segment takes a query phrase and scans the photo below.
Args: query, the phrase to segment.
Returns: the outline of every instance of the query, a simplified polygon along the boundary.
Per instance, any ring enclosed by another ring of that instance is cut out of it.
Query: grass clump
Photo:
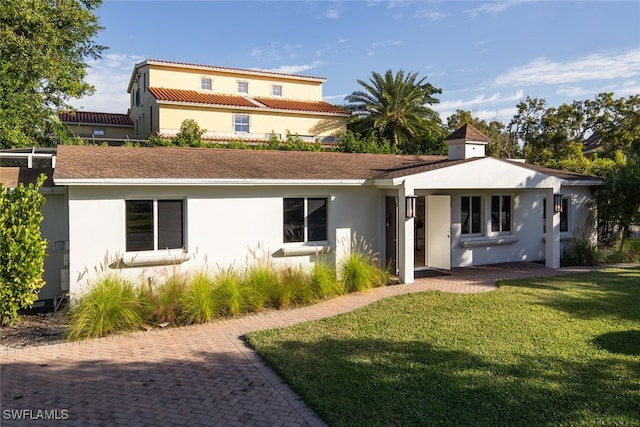
[[[245,274],[244,282],[247,289],[246,296],[246,303],[249,310],[254,312],[258,312],[269,305],[271,289],[277,284],[278,278],[277,273],[271,265],[263,264],[257,264],[248,268]]]
[[[354,237],[351,251],[347,257],[341,262],[340,267],[341,278],[345,292],[357,292],[375,287],[387,285],[389,277],[388,272],[380,267],[378,257],[366,243],[361,239],[359,241]]]
[[[337,280],[335,270],[326,263],[317,262],[314,266],[311,272],[309,282],[317,298],[322,299],[328,298],[344,294],[345,290],[344,289],[343,283]]]
[[[209,275],[203,272],[198,272],[191,279],[187,288],[181,296],[180,301],[182,309],[182,322],[189,324],[209,322],[219,315],[218,302],[216,295],[214,282]]]
[[[109,274],[99,278],[91,286],[88,292],[70,307],[70,326],[67,333],[67,339],[74,340],[104,336],[111,333],[139,329],[144,321],[136,287],[131,283],[113,274]]]
[[[233,268],[219,272],[216,276],[214,280],[215,285],[214,290],[215,299],[219,314],[225,316],[236,316],[246,309],[246,299],[247,292],[243,284],[242,278]]]
[[[300,268],[290,267],[283,267],[278,272],[277,281],[273,283],[270,290],[269,301],[272,306],[280,309],[292,306],[304,304],[308,303],[314,300],[314,294],[309,282],[307,274]]]
[[[146,289],[141,289],[140,296],[141,303],[145,320],[153,324],[159,324],[168,323],[175,326],[180,324],[183,316],[182,299],[189,285],[188,278],[177,273],[173,273],[163,282],[157,285],[151,281]]]

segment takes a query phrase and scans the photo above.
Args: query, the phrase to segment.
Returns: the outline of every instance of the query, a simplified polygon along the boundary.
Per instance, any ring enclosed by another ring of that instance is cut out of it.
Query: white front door
[[[451,269],[451,244],[450,240],[451,222],[451,201],[449,195],[431,195],[426,197],[426,263],[428,267],[449,270]]]

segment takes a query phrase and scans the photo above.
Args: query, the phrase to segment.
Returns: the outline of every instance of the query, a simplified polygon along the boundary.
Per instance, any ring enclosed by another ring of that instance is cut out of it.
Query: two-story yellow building
[[[175,62],[149,59],[135,65],[127,91],[131,101],[130,114],[136,139],[145,139],[152,135],[159,135],[169,138],[175,137],[184,119],[193,119],[206,131],[202,138],[211,141],[239,140],[249,142],[265,142],[273,134],[284,139],[287,133],[296,134],[307,141],[334,142],[339,135],[345,132],[349,111],[322,100],[322,88],[325,78],[281,73]]]

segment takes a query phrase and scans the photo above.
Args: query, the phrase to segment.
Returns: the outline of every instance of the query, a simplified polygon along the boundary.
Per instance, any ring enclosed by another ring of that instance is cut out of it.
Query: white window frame
[[[283,95],[283,86],[280,84],[272,84],[271,87],[271,95],[275,97],[282,97]],[[279,88],[279,93],[276,93],[276,88]]]
[[[237,93],[242,94],[248,94],[249,92],[249,82],[245,80],[238,80],[237,83]],[[246,88],[246,91],[241,91],[241,85],[243,85],[243,88]]]
[[[200,90],[211,91],[212,91],[213,81],[213,79],[209,77],[201,77],[200,80]]]
[[[328,243],[329,225],[329,203],[330,197],[326,196],[288,196],[282,198],[283,208],[282,226],[283,228],[283,241],[284,245],[298,245],[311,243],[323,245]],[[287,241],[285,238],[285,229],[286,225],[284,221],[285,217],[284,206],[286,199],[303,199],[303,208],[304,232],[302,241]],[[325,205],[325,239],[321,240],[309,240],[309,200],[314,200],[312,199],[324,200]]]
[[[236,113],[234,114],[233,115],[233,129],[235,133],[250,133],[251,123],[251,118],[249,114],[241,113]],[[238,122],[238,118],[242,118],[240,117],[245,118],[246,116],[246,125],[247,129],[246,131],[242,130],[238,130],[237,126],[240,125],[240,126],[244,126],[244,124]]]
[[[140,253],[158,252],[173,251],[185,251],[187,244],[187,226],[186,199],[177,197],[175,198],[137,198],[133,197],[125,199],[124,237],[125,243],[125,252],[133,254]],[[127,208],[127,202],[131,202],[134,201],[152,201],[153,233],[153,249],[129,249],[127,242],[128,229]],[[158,248],[159,236],[159,219],[158,202],[160,201],[180,201],[182,206],[182,222],[181,226],[182,232],[182,247],[178,248]]]

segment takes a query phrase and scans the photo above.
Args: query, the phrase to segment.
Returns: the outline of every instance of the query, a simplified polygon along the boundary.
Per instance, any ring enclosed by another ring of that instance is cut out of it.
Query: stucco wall
[[[220,136],[220,133],[228,133],[228,137],[234,137],[241,138],[248,135],[242,133],[234,134],[234,113],[249,114],[250,118],[250,134],[258,135],[262,138],[269,135],[273,132],[277,134],[286,135],[287,129],[291,134],[329,136],[346,131],[346,118],[315,115],[299,115],[292,113],[274,113],[224,109],[218,110],[211,108],[203,108],[169,105],[161,105],[159,118],[161,126],[160,133],[176,133],[185,119],[193,119],[203,128],[210,132],[203,136]]]
[[[171,267],[118,268],[114,269],[107,267],[125,251],[125,199],[148,198],[184,198],[186,202],[186,248],[192,258],[179,267],[184,270],[200,268],[206,265],[211,269],[234,267],[242,268],[250,258],[251,251],[261,247],[261,253],[274,254],[273,263],[311,266],[316,255],[292,256],[283,257],[279,251],[283,246],[282,225],[283,197],[328,197],[328,231],[330,245],[345,245],[336,239],[336,230],[343,234],[345,229],[366,239],[377,252],[381,241],[379,234],[379,195],[376,189],[357,187],[204,187],[105,187],[71,186],[69,190],[70,285],[72,294],[80,293],[100,269],[117,272],[138,281],[151,276],[166,274],[171,271]]]

